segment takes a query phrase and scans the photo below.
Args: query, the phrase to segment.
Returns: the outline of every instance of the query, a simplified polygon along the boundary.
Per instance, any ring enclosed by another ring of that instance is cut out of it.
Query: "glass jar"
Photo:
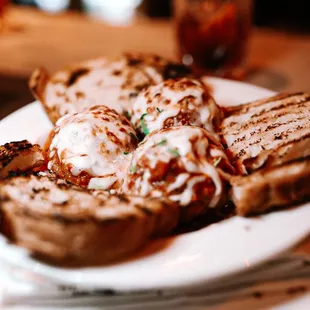
[[[175,0],[174,3],[179,59],[186,65],[192,67],[197,74],[208,74],[234,78],[239,69],[244,68],[246,60],[248,41],[250,31],[252,6],[252,0]]]

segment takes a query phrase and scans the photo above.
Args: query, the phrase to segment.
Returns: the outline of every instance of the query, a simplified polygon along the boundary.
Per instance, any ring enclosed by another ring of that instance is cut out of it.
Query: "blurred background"
[[[138,14],[144,14],[153,18],[171,18],[173,10],[172,7],[172,0],[112,0],[26,0],[13,0],[12,2],[18,5],[33,6],[47,11],[54,12],[65,10],[76,10],[88,13],[95,13],[107,11],[108,16],[114,9],[121,11],[121,7],[128,8],[128,6],[137,7]],[[269,27],[291,31],[304,32],[310,32],[310,0],[254,0],[253,21],[256,26]],[[105,18],[103,12],[101,18]]]
[[[0,0],[0,119],[33,100],[27,85],[27,81],[32,71],[39,66],[44,66],[52,72],[70,63],[104,55],[111,56],[119,55],[123,51],[132,50],[157,53],[165,57],[180,61],[192,67],[199,74],[209,74],[242,80],[278,91],[287,91],[310,90],[310,10],[310,0],[82,0]]]

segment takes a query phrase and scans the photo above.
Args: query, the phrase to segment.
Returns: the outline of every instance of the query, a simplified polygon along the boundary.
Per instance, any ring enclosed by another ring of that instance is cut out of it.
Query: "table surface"
[[[101,21],[76,13],[66,13],[55,15],[48,15],[34,9],[11,6],[8,11],[7,18],[7,28],[0,32],[0,119],[33,99],[26,84],[31,71],[42,65],[52,72],[70,63],[104,55],[110,56],[117,55],[125,51],[133,51],[152,52],[176,60],[176,44],[173,23],[167,20],[152,20],[141,17],[136,20],[129,26],[115,27],[105,24]],[[249,65],[250,73],[246,80],[251,83],[278,91],[310,91],[310,35],[296,35],[264,29],[253,29],[249,51]]]
[[[176,54],[176,46],[173,25],[170,21],[150,20],[146,18],[139,18],[132,25],[125,27],[113,27],[98,21],[76,13],[67,13],[56,15],[48,15],[33,9],[12,7],[8,12],[8,19],[12,29],[0,34],[0,72],[8,72],[25,76],[29,75],[33,69],[39,66],[43,66],[52,71],[73,62],[104,55],[116,55],[124,51],[133,50],[147,52],[152,52],[174,59]],[[253,82],[279,91],[286,90],[291,91],[310,90],[310,36],[289,34],[262,29],[254,29],[249,52],[249,63],[254,72],[249,79]]]
[[[33,99],[27,87],[27,80],[30,74],[36,67],[44,66],[52,72],[70,63],[104,55],[110,56],[117,55],[124,51],[133,51],[152,52],[176,60],[176,45],[174,29],[172,22],[165,20],[152,20],[141,17],[134,21],[131,25],[123,27],[113,27],[102,22],[77,13],[66,13],[55,15],[48,15],[34,9],[11,6],[8,11],[7,20],[8,27],[0,34],[0,119],[29,102]],[[246,80],[252,83],[278,91],[310,91],[310,36],[287,34],[264,29],[253,29],[249,52],[249,67],[251,73]]]

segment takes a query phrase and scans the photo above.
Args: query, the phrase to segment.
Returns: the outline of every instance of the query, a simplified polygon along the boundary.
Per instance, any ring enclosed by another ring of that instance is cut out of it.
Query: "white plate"
[[[42,277],[64,284],[77,286],[90,289],[110,289],[120,291],[124,291],[177,288],[203,284],[223,276],[238,272],[263,262],[284,252],[299,242],[310,233],[310,204],[306,204],[297,208],[275,212],[255,218],[247,218],[235,217],[194,232],[178,236],[173,239],[153,242],[144,250],[144,254],[133,259],[109,266],[97,268],[90,268],[70,269],[53,267],[39,262],[30,257],[26,250],[8,244],[4,238],[0,237],[0,258],[10,263],[26,269]],[[48,130],[51,126],[39,104],[33,103],[14,113],[0,122],[0,143],[26,138],[33,142]],[[271,91],[246,84],[217,79],[208,79],[214,90],[215,97],[220,105],[232,105],[272,95]]]

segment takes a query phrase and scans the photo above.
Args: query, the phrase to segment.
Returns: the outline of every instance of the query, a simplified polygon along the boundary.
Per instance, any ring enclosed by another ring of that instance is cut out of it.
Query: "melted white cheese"
[[[214,140],[206,130],[198,127],[181,126],[158,131],[147,137],[137,150],[133,157],[131,165],[136,166],[141,158],[147,157],[152,169],[156,168],[157,163],[161,162],[169,164],[172,159],[176,157],[180,160],[187,173],[182,173],[178,175],[173,183],[168,185],[166,191],[170,200],[179,202],[182,205],[188,205],[195,195],[194,191],[195,185],[205,181],[210,177],[215,187],[215,192],[210,203],[209,207],[215,207],[221,196],[223,189],[222,181],[218,169],[206,160],[209,157],[221,157],[227,159],[223,150],[219,145],[212,144],[212,148],[208,146]],[[136,179],[135,190],[143,196],[153,195],[153,188],[150,180],[151,176],[150,168],[144,167],[144,171],[142,176]],[[185,189],[179,194],[172,194],[172,192],[184,186],[186,185]],[[195,157],[194,149],[198,152],[199,157]],[[191,174],[197,174],[195,177]],[[196,143],[191,142],[196,140]]]
[[[178,202],[183,206],[189,205],[191,201],[193,196],[193,189],[195,185],[200,183],[204,181],[205,180],[205,176],[198,176],[191,178],[187,183],[187,185],[185,189],[181,194],[177,195],[173,195],[169,196],[169,199],[173,201]]]
[[[168,193],[183,186],[190,176],[190,175],[186,173],[179,174],[176,178],[175,182],[174,182],[168,186],[167,191]]]
[[[90,176],[99,177],[123,173],[129,163],[130,157],[123,156],[123,152],[134,149],[131,135],[135,135],[135,131],[130,125],[123,124],[119,115],[104,107],[100,107],[91,111],[87,110],[76,115],[66,116],[57,122],[58,126],[55,130],[55,134],[50,145],[50,159],[56,151],[61,163],[70,167],[70,171],[73,176],[77,176],[82,172],[87,172]],[[121,145],[115,143],[108,133],[117,138]],[[102,182],[95,179],[90,186],[95,186],[95,181],[101,183],[97,186],[103,187]],[[117,118],[113,118],[108,113],[114,113]],[[52,169],[52,165],[49,161],[48,169]],[[103,120],[103,117],[109,121]],[[119,130],[122,128],[126,130]]]
[[[181,112],[192,116],[189,125],[204,127],[211,132],[214,132],[213,120],[221,116],[220,108],[215,103],[213,99],[206,92],[206,88],[197,80],[184,78],[180,80],[170,80],[148,88],[140,94],[133,105],[133,110],[132,123],[139,127],[142,117],[149,132],[161,129],[165,126],[165,122],[169,119],[174,118],[174,122],[169,126],[176,126],[181,124],[180,121],[176,118]],[[185,108],[183,102],[181,101],[187,97],[187,107]]]
[[[91,179],[88,185],[88,189],[105,190],[106,190],[112,187],[112,186],[118,179],[117,177],[113,176],[109,177],[101,178],[91,178]]]

